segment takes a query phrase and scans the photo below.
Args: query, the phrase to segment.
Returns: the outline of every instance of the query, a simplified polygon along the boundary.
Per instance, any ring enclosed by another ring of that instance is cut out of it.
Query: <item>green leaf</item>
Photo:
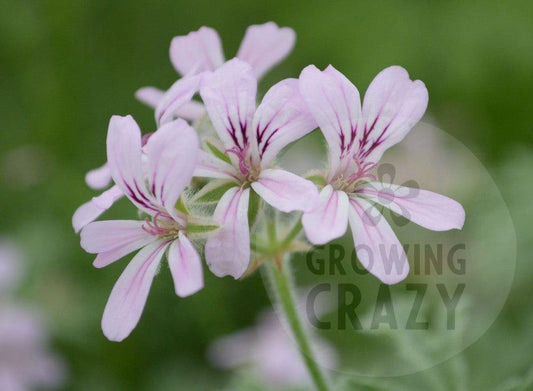
[[[224,180],[215,180],[210,182],[194,195],[191,201],[198,203],[209,203],[218,202],[225,193],[231,188],[237,186],[235,182]]]
[[[203,141],[206,148],[212,155],[221,160],[229,164],[232,164],[230,159],[219,147],[214,144],[216,143],[208,139],[207,139]]]

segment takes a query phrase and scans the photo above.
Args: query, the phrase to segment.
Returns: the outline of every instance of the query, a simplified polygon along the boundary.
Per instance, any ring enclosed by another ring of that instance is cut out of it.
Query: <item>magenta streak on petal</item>
[[[350,132],[351,138],[347,146],[346,143],[345,138],[341,121],[338,113],[335,109],[334,112],[336,118],[339,131],[338,134],[341,142],[340,145],[340,158],[343,159],[345,152],[349,151],[349,146],[353,145],[355,138],[356,130],[352,126],[352,118],[349,119],[350,125]],[[332,108],[336,106],[330,100],[328,95],[325,91],[323,87],[321,87],[322,92],[329,104]],[[349,109],[348,112],[349,114]]]
[[[263,136],[266,131],[270,126],[272,122],[283,109],[285,107],[281,106],[271,117],[267,124],[263,127],[261,133],[260,131],[261,127],[259,121],[258,123],[256,131],[256,135],[257,143],[260,144]]]
[[[323,216],[325,216],[325,221],[329,215],[331,218],[329,222],[330,223],[334,221],[336,217],[337,213],[338,205],[338,196],[337,191],[333,190],[325,209],[324,210]],[[335,209],[331,212],[333,213],[328,213],[330,210],[331,205]]]
[[[161,183],[160,190],[159,199],[160,197],[162,201],[165,185],[172,170],[170,169],[168,169]],[[181,156],[177,155],[179,156],[175,156],[169,165],[171,167],[173,167],[177,159],[181,158]],[[158,160],[158,164],[157,168],[159,166],[159,162]],[[154,184],[155,182],[155,176],[154,178]],[[154,191],[154,195],[155,197],[155,193]]]
[[[138,280],[143,281],[145,275],[155,256],[161,251],[163,247],[165,247],[169,245],[171,241],[164,242],[152,252],[148,258],[146,259],[141,268],[141,273],[137,272],[131,284],[128,288],[126,295],[124,295],[124,299],[123,304],[131,293],[132,289],[138,285]],[[140,290],[141,289],[135,289],[134,296],[132,297],[135,299],[130,302],[136,303],[136,298]]]
[[[272,132],[267,139],[259,152],[260,156],[261,159],[269,146],[272,139],[278,132],[278,131],[284,127],[293,120],[297,115],[296,113],[294,116],[287,119],[284,123],[279,126],[274,130]],[[264,128],[263,133],[261,136],[262,137],[268,126],[268,125]],[[260,143],[258,139],[258,144]]]
[[[122,177],[125,186],[126,186],[127,189],[129,194],[128,195],[136,202],[142,206],[150,210],[155,211],[157,212],[158,210],[153,207],[154,206],[148,204],[138,197],[138,196],[129,185],[129,184],[126,183]]]
[[[366,215],[366,219],[372,220],[373,223],[375,223],[375,220],[373,220],[372,216],[366,211],[355,201],[350,199],[350,203],[353,205],[355,210],[356,208],[357,214],[364,220],[360,223],[367,234],[367,237],[371,238],[369,231],[370,233],[367,222],[366,224],[362,215]],[[386,242],[385,238],[382,233],[379,229],[374,229],[374,230],[377,234],[381,240],[381,244]],[[373,228],[377,228],[373,225],[372,226]]]
[[[237,197],[239,200],[242,194],[242,190],[238,190],[232,198],[224,214],[224,218],[223,219],[225,222],[228,216],[233,207],[233,205],[236,201],[238,203]],[[237,196],[238,194],[238,198]],[[232,211],[231,213],[233,213]]]

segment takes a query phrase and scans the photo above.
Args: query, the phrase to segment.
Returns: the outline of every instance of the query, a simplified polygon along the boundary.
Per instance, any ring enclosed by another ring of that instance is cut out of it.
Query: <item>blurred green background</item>
[[[462,356],[469,390],[491,389],[507,382],[501,389],[512,390],[533,364],[533,270],[530,265],[533,246],[532,222],[533,126],[533,4],[529,1],[430,1],[289,1],[218,1],[0,0],[0,144],[1,196],[0,234],[15,239],[22,247],[26,260],[26,276],[18,294],[20,300],[37,304],[47,316],[55,349],[64,359],[70,376],[64,390],[196,390],[221,389],[230,376],[207,365],[204,351],[215,338],[253,324],[259,311],[270,304],[259,274],[238,283],[206,274],[206,289],[186,300],[175,298],[170,275],[165,271],[156,278],[141,322],[129,339],[120,344],[109,343],[101,333],[100,320],[110,290],[125,265],[124,260],[99,271],[91,266],[92,256],[84,253],[70,223],[73,210],[95,194],[84,183],[85,172],[105,162],[105,135],[111,114],[133,114],[146,132],[154,128],[153,112],[133,99],[134,90],[146,84],[166,88],[178,77],[167,59],[170,39],[205,25],[215,28],[221,35],[227,59],[234,55],[247,26],[272,20],[297,32],[295,52],[260,83],[263,91],[279,79],[297,76],[302,68],[311,63],[321,67],[333,64],[364,91],[375,74],[385,67],[397,63],[426,83],[430,96],[428,113],[432,121],[464,143],[485,164],[504,196],[515,224],[518,242],[518,261],[515,284],[505,308],[492,328]],[[126,202],[122,202],[106,216],[122,218],[136,214]],[[482,202],[483,194],[475,194],[471,203]],[[497,221],[490,234],[498,236]],[[418,382],[416,374],[409,381]]]

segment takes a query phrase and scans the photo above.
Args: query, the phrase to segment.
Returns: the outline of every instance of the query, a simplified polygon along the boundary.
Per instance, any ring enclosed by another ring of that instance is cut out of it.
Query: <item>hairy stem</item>
[[[275,262],[267,262],[268,272],[269,276],[287,320],[306,366],[318,391],[330,391],[331,389],[322,370],[318,364],[311,346],[309,338],[299,314],[297,308],[292,286],[292,277],[289,265],[283,264],[284,260],[280,259]]]

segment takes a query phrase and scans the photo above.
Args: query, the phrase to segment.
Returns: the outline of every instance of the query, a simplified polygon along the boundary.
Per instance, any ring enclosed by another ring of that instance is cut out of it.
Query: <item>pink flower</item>
[[[56,389],[64,383],[65,373],[62,363],[48,348],[48,337],[45,326],[35,311],[18,306],[2,304],[0,302],[0,391],[27,391],[42,387]]]
[[[315,210],[304,214],[302,222],[308,239],[315,244],[323,244],[344,234],[350,224],[358,257],[362,264],[382,281],[388,284],[398,283],[408,275],[409,267],[404,250],[391,228],[373,204],[380,204],[425,228],[437,231],[461,229],[464,223],[465,213],[461,205],[452,199],[424,190],[413,191],[409,188],[376,182],[372,171],[376,166],[385,150],[401,141],[409,131],[422,117],[427,107],[428,95],[425,85],[419,80],[411,81],[407,72],[399,66],[389,67],[377,75],[367,90],[362,108],[358,90],[347,78],[331,66],[321,72],[314,66],[309,66],[302,71],[300,78],[301,93],[324,135],[329,146],[329,168],[326,178],[326,185],[320,193],[320,204]],[[394,192],[387,191],[394,186]]]
[[[142,148],[140,128],[131,116],[122,117],[114,116],[110,121],[107,140],[107,156],[110,171],[117,188],[141,211],[150,217],[143,221],[127,220],[102,221],[90,223],[81,231],[81,245],[87,252],[98,254],[93,265],[102,268],[136,250],[141,249],[127,266],[114,287],[104,311],[102,326],[104,333],[110,340],[121,341],[129,335],[140,319],[152,281],[166,252],[177,295],[183,297],[193,294],[203,287],[203,272],[200,258],[187,236],[188,216],[174,208],[181,194],[190,181],[196,164],[199,146],[197,134],[185,121],[179,120],[166,124],[153,134]]]
[[[10,292],[19,282],[21,273],[21,256],[17,247],[8,238],[0,238],[0,297],[3,297],[5,294]]]
[[[223,65],[225,61],[220,37],[214,29],[207,27],[203,27],[184,36],[178,36],[173,39],[170,46],[170,59],[177,72],[184,76],[173,85],[166,93],[153,87],[142,88],[136,92],[136,98],[150,106],[156,107],[156,118],[159,123],[165,123],[177,117],[193,120],[200,118],[205,112],[202,104],[190,100],[197,91],[202,72],[213,71]],[[293,30],[285,27],[280,29],[273,21],[260,25],[253,25],[248,27],[236,57],[252,66],[255,75],[258,79],[288,55],[294,46],[295,34]]]
[[[214,29],[207,27],[203,27],[184,36],[177,36],[172,40],[170,48],[170,58],[177,72],[184,76],[172,85],[167,93],[154,87],[143,87],[134,94],[140,101],[156,109],[156,119],[160,125],[179,117],[189,120],[197,120],[205,114],[205,107],[200,103],[191,99],[198,90],[203,72],[212,71],[224,64],[224,56],[220,38]],[[269,22],[262,25],[253,25],[248,28],[237,55],[242,60],[250,64],[253,68],[258,78],[286,57],[293,48],[295,40],[295,32],[289,28],[279,28],[274,22]],[[97,218],[123,196],[119,188],[114,186],[79,207],[73,215],[72,223],[76,232]],[[85,180],[89,187],[98,190],[108,187],[111,182],[111,175],[108,165],[104,165],[87,173]]]
[[[214,235],[208,238],[206,245],[206,260],[213,273],[218,276],[230,275],[238,279],[247,269],[250,258],[250,242],[248,222],[248,205],[251,191],[256,193],[272,206],[283,212],[308,211],[315,207],[319,194],[313,183],[287,171],[269,167],[279,151],[288,144],[307,134],[317,126],[306,108],[298,89],[298,80],[289,78],[277,84],[270,89],[256,110],[256,100],[257,80],[250,65],[238,59],[233,59],[214,72],[204,75],[200,89],[200,93],[215,129],[223,144],[224,152],[219,151],[216,156],[203,151],[194,176],[221,178],[235,184],[221,197],[213,216],[220,221],[222,228]]]
[[[302,360],[301,353],[291,336],[274,312],[265,312],[260,317],[256,326],[219,339],[211,345],[208,354],[210,361],[217,367],[224,369],[231,369],[249,364],[259,380],[271,387],[280,388],[312,385],[307,368]],[[334,349],[325,341],[313,336],[312,341],[318,360],[321,365],[330,369],[335,368],[338,362],[338,356]]]

